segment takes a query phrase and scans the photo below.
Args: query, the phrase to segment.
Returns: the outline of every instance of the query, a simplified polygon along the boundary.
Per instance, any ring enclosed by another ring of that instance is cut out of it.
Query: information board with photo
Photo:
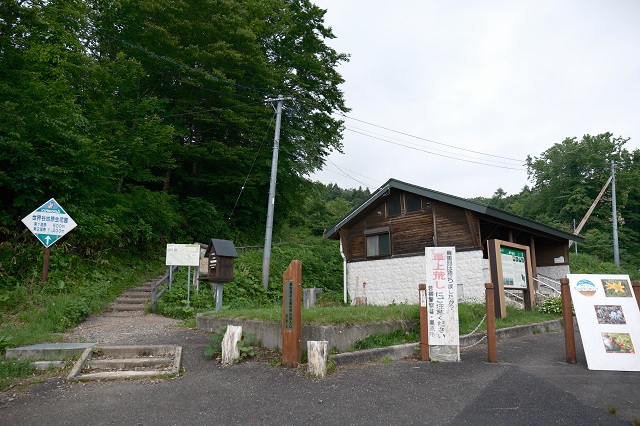
[[[640,313],[629,276],[623,275],[568,274],[570,289],[573,303],[587,362],[588,369],[593,370],[640,371]]]

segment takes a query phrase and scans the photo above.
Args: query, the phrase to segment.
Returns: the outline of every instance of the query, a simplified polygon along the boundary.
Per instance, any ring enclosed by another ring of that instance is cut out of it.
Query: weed
[[[632,424],[635,426],[640,426],[640,419],[634,415],[632,415],[631,418]]]
[[[20,360],[2,360],[0,363],[0,391],[4,390],[11,385],[21,379],[31,376],[36,370],[28,361]]]
[[[239,340],[236,344],[236,346],[239,351],[240,356],[239,356],[238,360],[241,360],[247,358],[254,357],[255,355],[254,347],[248,344],[243,340]]]
[[[0,335],[0,355],[4,355],[7,349],[11,347],[11,343],[12,339],[10,336],[6,336]]]
[[[378,361],[384,364],[393,364],[393,360],[390,357],[386,356],[382,358]]]
[[[617,413],[618,409],[619,408],[615,405],[610,403],[605,404],[606,410],[609,414],[614,415]]]

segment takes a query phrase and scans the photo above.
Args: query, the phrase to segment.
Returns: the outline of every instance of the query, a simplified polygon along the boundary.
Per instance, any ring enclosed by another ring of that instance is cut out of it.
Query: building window
[[[390,245],[390,236],[388,227],[379,228],[365,231],[366,243],[366,257],[372,257],[388,256],[391,254]]]
[[[405,193],[406,212],[409,213],[422,211],[422,197],[419,195],[411,193]]]
[[[401,204],[400,193],[396,194],[386,202],[386,209],[387,217],[390,217],[400,215],[402,212],[401,208]]]

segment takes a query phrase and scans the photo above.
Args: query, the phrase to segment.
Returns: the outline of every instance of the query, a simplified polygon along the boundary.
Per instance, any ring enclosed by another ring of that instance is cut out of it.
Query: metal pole
[[[216,306],[215,311],[220,311],[222,308],[223,288],[223,283],[216,283]]]
[[[577,232],[575,232],[576,230],[576,221],[574,217],[573,222],[574,234]],[[575,244],[575,252],[577,255],[578,251],[578,246],[576,242]],[[573,242],[572,240],[570,243]]]
[[[611,160],[612,186],[612,215],[613,233],[614,263],[616,266],[620,266],[619,252],[618,241],[618,227],[617,218],[616,197],[615,174],[615,165],[614,160]]]
[[[272,161],[270,185],[267,217],[265,241],[263,262],[262,275],[262,280],[265,291],[268,289],[271,248],[274,210],[278,160],[282,107],[282,102],[284,98],[280,95],[277,100],[276,117],[276,121],[274,141]]]
[[[190,281],[191,277],[191,266],[188,266],[187,283],[187,304],[191,303],[190,302],[190,289],[191,285]]]

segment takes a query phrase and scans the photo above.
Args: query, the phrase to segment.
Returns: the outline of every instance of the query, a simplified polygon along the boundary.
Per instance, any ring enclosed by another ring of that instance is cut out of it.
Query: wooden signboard
[[[295,367],[300,364],[302,352],[302,330],[301,319],[302,297],[302,262],[299,260],[293,260],[283,275],[282,337],[282,365],[289,367]]]
[[[488,254],[490,267],[491,281],[494,286],[495,314],[497,318],[502,318],[506,317],[505,295],[504,290],[521,290],[523,294],[524,305],[526,310],[532,310],[535,302],[534,289],[530,248],[527,246],[513,243],[506,241],[494,239],[487,241]]]

